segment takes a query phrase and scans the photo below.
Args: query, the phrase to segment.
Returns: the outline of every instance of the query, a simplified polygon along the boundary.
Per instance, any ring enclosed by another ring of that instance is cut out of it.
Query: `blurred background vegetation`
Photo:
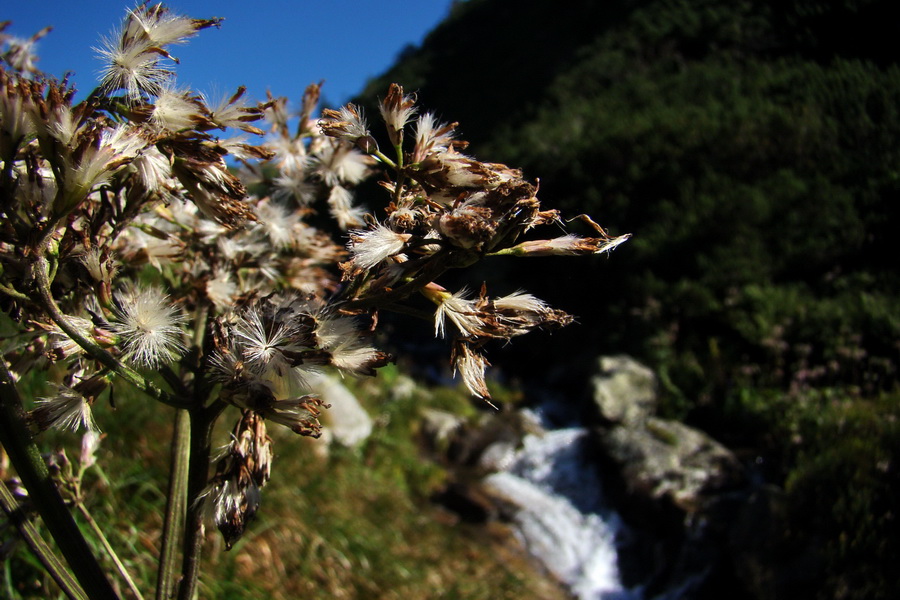
[[[529,281],[529,291],[577,315],[581,323],[542,341],[540,354],[521,343],[489,357],[506,373],[566,392],[578,393],[596,354],[628,352],[651,365],[662,377],[665,414],[702,428],[758,466],[766,480],[788,491],[790,522],[781,551],[788,553],[818,547],[809,567],[823,584],[796,597],[887,598],[900,595],[894,564],[900,556],[900,460],[898,369],[900,358],[900,272],[897,268],[900,219],[900,51],[893,2],[880,0],[640,0],[570,1],[468,0],[417,48],[409,48],[390,71],[371,81],[359,99],[371,108],[390,82],[399,82],[446,121],[458,121],[474,156],[525,168],[526,176],[540,179],[542,200],[570,216],[587,212],[614,234],[634,233],[633,239],[611,256],[581,262],[490,264],[492,281],[505,269],[511,281]],[[565,357],[566,370],[554,370],[550,356]]]

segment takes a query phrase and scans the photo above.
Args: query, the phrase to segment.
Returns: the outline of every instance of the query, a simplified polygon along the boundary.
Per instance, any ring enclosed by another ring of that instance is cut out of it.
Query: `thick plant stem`
[[[177,600],[193,600],[199,576],[203,535],[203,502],[201,497],[207,485],[211,452],[212,431],[217,418],[224,408],[224,403],[217,401],[208,407],[195,409],[190,411],[191,446],[188,489],[188,508],[184,534],[181,581]]]
[[[29,432],[21,399],[5,361],[0,357],[0,440],[46,526],[85,592],[93,600],[119,600],[117,595],[65,504]]]
[[[18,505],[15,499],[6,486],[0,483],[0,505],[10,523],[16,526],[21,536],[45,569],[67,597],[71,600],[89,600],[88,597],[71,574],[49,546],[40,536]]]
[[[191,437],[189,412],[185,410],[177,410],[175,420],[171,452],[170,469],[170,481],[163,530],[157,582],[156,600],[168,600],[174,596],[177,582],[177,565],[178,553],[186,515],[189,466],[189,454]]]

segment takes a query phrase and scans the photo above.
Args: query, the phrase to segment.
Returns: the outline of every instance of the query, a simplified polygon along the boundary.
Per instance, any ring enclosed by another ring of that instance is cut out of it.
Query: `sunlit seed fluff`
[[[483,329],[483,323],[478,315],[474,300],[464,298],[468,291],[464,289],[456,293],[445,297],[438,305],[435,315],[435,332],[437,337],[445,337],[445,320],[449,319],[457,328],[461,334],[466,337],[479,334]]]
[[[228,271],[221,271],[214,276],[207,280],[205,288],[206,294],[219,311],[225,311],[234,305],[234,299],[239,293],[239,288]]]
[[[547,240],[528,241],[523,243],[516,247],[516,249],[521,248],[520,253],[537,256],[550,255],[575,255],[588,251],[592,251],[584,239],[573,234],[568,234],[560,237]]]
[[[223,536],[228,549],[239,539],[259,508],[260,500],[260,490],[269,479],[273,454],[271,439],[267,434],[265,424],[261,416],[252,411],[244,411],[231,436],[232,441],[217,458],[215,472],[208,487],[198,496],[204,501],[203,510],[207,518],[212,518]]]
[[[605,237],[599,238],[586,238],[571,234],[548,240],[534,240],[523,242],[499,253],[520,256],[556,256],[593,254],[608,253],[627,241],[632,235],[626,234],[612,238]]]
[[[135,158],[142,149],[147,145],[147,141],[139,135],[135,129],[125,125],[121,125],[113,129],[108,129],[103,132],[98,143],[91,145],[85,149],[77,165],[65,171],[65,181],[66,191],[75,196],[86,194],[94,186],[103,183],[117,170]]]
[[[232,348],[226,351],[221,349],[217,349],[210,354],[208,358],[208,364],[210,368],[211,375],[213,379],[222,383],[234,383],[248,375],[243,368],[243,363],[242,359],[239,355],[240,351],[234,348],[232,343]],[[254,376],[250,372],[249,376]]]
[[[191,99],[186,92],[172,89],[163,89],[157,98],[151,114],[151,122],[164,130],[177,131],[193,128],[200,117],[198,113],[201,109],[196,100]]]
[[[277,98],[273,98],[270,92],[268,96],[269,104],[263,112],[263,119],[271,125],[271,131],[287,131],[288,123],[290,116],[288,111],[287,98],[283,97]]]
[[[5,41],[7,44],[7,49],[3,56],[6,62],[11,66],[13,70],[25,73],[33,73],[37,71],[36,63],[38,59],[35,49],[37,39],[40,34],[30,39],[23,39],[11,36],[6,36],[0,37],[0,41]]]
[[[115,293],[115,319],[110,323],[112,331],[119,337],[124,356],[138,365],[154,368],[173,360],[184,352],[183,332],[180,325],[184,320],[182,313],[175,307],[161,290],[150,287],[146,288],[132,288]]]
[[[396,84],[392,84],[387,95],[379,105],[380,112],[387,128],[389,137],[393,146],[399,146],[402,142],[403,130],[416,112],[414,95],[403,94],[403,88]]]
[[[276,201],[289,203],[293,202],[301,206],[306,206],[310,204],[315,200],[318,189],[315,185],[307,181],[301,172],[293,173],[294,172],[287,173],[283,170],[281,175],[275,178],[273,182],[274,186],[272,197]]]
[[[297,330],[289,323],[263,317],[258,309],[250,309],[241,314],[233,331],[235,346],[241,353],[246,365],[259,374],[264,375],[272,373],[281,374],[287,373],[291,366],[281,350],[291,349]]]
[[[395,210],[389,215],[388,220],[392,227],[406,230],[410,230],[417,224],[424,220],[424,213],[410,206],[401,206]]]
[[[474,163],[471,158],[455,151],[452,148],[439,154],[438,158],[443,167],[446,171],[445,175],[447,180],[452,186],[461,187],[478,187],[486,181],[484,175],[473,170]]]
[[[547,311],[548,307],[545,302],[530,294],[519,291],[503,297],[497,298],[493,300],[494,307],[499,310],[504,310],[527,313],[542,313]]]
[[[212,516],[217,527],[222,534],[225,542],[226,549],[230,549],[236,541],[240,539],[247,525],[253,518],[259,507],[261,496],[260,487],[255,481],[247,477],[238,478],[239,474],[235,473],[233,478],[226,479],[210,485],[200,497],[208,497],[207,504],[204,508],[204,513]]]
[[[230,156],[240,160],[270,159],[273,155],[272,151],[264,145],[257,146],[249,144],[247,136],[236,136],[219,140],[218,144],[222,149],[227,151]],[[241,179],[247,184],[254,183],[253,176],[257,177],[256,182],[263,182],[265,178],[254,172],[244,168],[241,172]]]
[[[332,143],[323,147],[321,151],[312,157],[312,161],[314,173],[330,186],[343,185],[354,185],[360,182],[368,175],[370,167],[373,163],[372,158],[345,144]]]
[[[454,348],[453,356],[454,374],[459,373],[464,383],[471,393],[487,401],[491,398],[485,379],[486,368],[489,364],[481,354],[473,351],[467,343],[458,343]]]
[[[182,255],[184,248],[179,239],[174,236],[163,239],[136,229],[131,229],[117,239],[117,248],[121,255],[127,258],[139,256],[157,269],[161,268],[163,264],[169,264]]]
[[[276,135],[267,137],[265,142],[267,147],[275,154],[274,161],[279,166],[283,177],[288,176],[296,176],[301,180],[309,161],[309,157],[303,139],[294,139],[284,136]]]
[[[234,128],[258,135],[264,135],[264,131],[251,124],[251,122],[262,119],[262,110],[261,106],[249,107],[243,98],[247,88],[240,86],[232,96],[226,96],[215,102],[206,96],[202,96],[204,104],[209,107],[209,117],[212,122],[221,129]]]
[[[125,37],[136,38],[144,36],[155,45],[160,46],[182,42],[196,33],[197,25],[191,18],[171,13],[163,5],[155,5],[149,9],[137,9],[128,11],[128,18],[125,31]]]
[[[140,154],[132,162],[131,166],[137,173],[142,185],[149,191],[155,192],[162,191],[165,187],[166,182],[171,179],[171,173],[170,164],[168,158],[153,145],[142,150]]]
[[[398,131],[403,129],[409,122],[415,114],[416,108],[412,106],[407,107],[405,106],[397,110],[390,111],[384,115],[386,120],[391,128]]]
[[[97,282],[110,282],[117,271],[117,266],[105,256],[102,250],[96,247],[88,250],[79,257],[80,261],[84,266],[92,278]]]
[[[123,41],[120,33],[113,33],[111,37],[103,41],[103,47],[96,50],[100,58],[106,63],[101,73],[101,87],[108,93],[121,89],[125,91],[128,98],[132,100],[139,100],[144,94],[155,95],[160,94],[172,73],[159,65],[159,54],[151,51],[153,46],[148,41],[131,39]]]
[[[600,245],[596,251],[597,254],[605,252],[608,254],[613,250],[630,239],[631,234],[625,234],[614,238],[610,238]]]
[[[352,319],[344,317],[330,317],[322,315],[317,315],[316,320],[315,336],[319,347],[330,350],[351,339],[354,343],[359,339],[359,334],[356,326]]]
[[[329,191],[328,205],[334,211],[346,211],[352,208],[353,204],[353,193],[346,188],[339,185],[334,185]]]
[[[343,345],[339,345],[332,350],[331,364],[340,370],[357,375],[374,375],[375,369],[385,364],[389,359],[389,355],[369,346],[348,343]]]
[[[57,105],[50,111],[47,119],[36,119],[38,128],[41,127],[40,121],[45,121],[47,128],[45,132],[64,145],[68,145],[73,143],[75,136],[78,131],[78,123],[69,105]]]
[[[353,142],[363,137],[369,136],[368,126],[362,109],[352,104],[341,107],[339,110],[323,109],[323,117],[319,123],[322,133],[327,136],[336,137]]]
[[[353,195],[351,191],[339,185],[336,185],[331,188],[327,202],[331,216],[336,220],[340,229],[345,230],[353,228],[364,226],[365,211],[362,207],[353,205]]]
[[[404,249],[406,242],[410,239],[410,234],[399,234],[382,225],[378,224],[373,229],[365,231],[355,231],[351,233],[351,242],[349,246],[354,264],[363,269],[370,269],[378,265],[391,256],[399,253]]]
[[[437,152],[446,151],[453,139],[453,127],[442,123],[438,123],[436,116],[433,113],[429,112],[420,116],[416,124],[416,131],[415,138],[417,155],[421,153],[423,159],[426,152]]]
[[[295,239],[295,228],[300,226],[300,219],[298,214],[279,204],[271,201],[261,201],[255,207],[255,212],[257,219],[257,223],[273,245],[279,248],[287,248],[293,246]]]
[[[4,72],[0,71],[0,132],[6,135],[0,137],[0,144],[6,143],[6,139],[18,143],[34,131],[33,121],[29,116],[29,108],[34,109],[29,99],[24,98],[16,84],[16,80],[8,77]],[[4,149],[5,153],[11,149]]]
[[[50,344],[56,355],[62,357],[68,357],[84,353],[83,349],[78,343],[73,340],[55,324],[48,327],[51,341]],[[84,318],[73,316],[68,316],[69,324],[85,337],[90,338],[93,328],[92,322]]]
[[[324,403],[317,396],[308,395],[284,400],[278,400],[263,408],[259,412],[267,419],[288,427],[297,434],[318,438],[321,434],[321,426],[318,420],[322,408],[329,408],[330,406]]]
[[[80,427],[90,431],[96,431],[97,427],[94,421],[90,404],[82,394],[70,388],[63,386],[56,386],[56,396],[38,399],[35,407],[31,412],[31,417],[42,431],[50,428],[76,430]]]

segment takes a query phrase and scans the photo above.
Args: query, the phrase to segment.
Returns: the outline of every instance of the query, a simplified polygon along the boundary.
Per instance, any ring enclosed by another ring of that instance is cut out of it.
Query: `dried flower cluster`
[[[64,365],[68,374],[31,413],[33,427],[93,428],[97,400],[113,380],[125,379],[156,399],[212,421],[229,405],[241,412],[231,442],[202,495],[229,545],[238,538],[258,506],[260,490],[268,480],[273,452],[265,421],[281,424],[302,435],[319,436],[321,402],[306,386],[307,374],[330,367],[352,375],[372,375],[391,358],[371,345],[379,309],[425,314],[437,336],[451,338],[451,363],[472,393],[487,400],[485,343],[570,323],[573,318],[525,292],[492,298],[483,284],[477,296],[444,290],[436,281],[448,269],[466,267],[487,256],[589,255],[611,250],[628,236],[613,238],[584,216],[597,235],[533,239],[529,232],[543,225],[565,226],[557,211],[542,209],[534,186],[518,170],[468,157],[454,125],[441,122],[393,84],[379,107],[390,149],[382,152],[360,108],[351,105],[315,116],[320,86],[310,85],[302,99],[296,127],[283,97],[248,103],[242,88],[219,102],[173,84],[170,48],[219,21],[178,16],[162,5],[143,4],[129,12],[122,26],[98,51],[106,64],[99,87],[76,105],[72,86],[39,74],[27,42],[0,40],[9,46],[0,63],[0,307],[18,326],[17,343],[3,346],[3,355],[15,378],[53,362]],[[379,172],[386,208],[367,211],[354,197],[357,184]],[[161,390],[144,377],[147,370],[159,371],[167,386]],[[264,145],[251,145],[242,134],[266,135]]]
[[[207,510],[213,512],[213,518],[224,538],[228,549],[242,534],[247,524],[256,512],[260,502],[260,490],[270,478],[272,454],[272,440],[267,434],[264,420],[258,413],[248,410],[243,412],[233,431],[231,443],[224,448],[222,457],[217,461],[215,472],[203,496],[211,496],[213,501],[207,504]]]
[[[564,225],[557,211],[541,209],[536,186],[523,179],[521,171],[500,164],[484,163],[462,153],[468,144],[456,138],[454,124],[440,123],[432,113],[418,114],[415,99],[395,83],[379,106],[395,158],[388,157],[378,150],[360,110],[352,105],[338,111],[326,110],[320,125],[325,134],[351,143],[376,157],[394,173],[391,181],[382,183],[392,197],[383,221],[370,220],[368,228],[350,231],[350,259],[341,265],[347,285],[341,298],[343,310],[398,304],[417,292],[435,304],[435,334],[453,336],[452,364],[472,393],[486,400],[490,398],[484,375],[487,362],[480,350],[488,339],[509,339],[537,328],[553,328],[571,323],[571,317],[525,292],[491,299],[483,285],[478,299],[468,299],[464,290],[451,294],[434,281],[444,270],[468,266],[486,256],[534,256],[591,254],[609,251],[629,237],[612,238],[585,215],[581,217],[594,228],[598,237],[584,238],[569,234],[555,239],[522,241],[524,233],[543,225]]]

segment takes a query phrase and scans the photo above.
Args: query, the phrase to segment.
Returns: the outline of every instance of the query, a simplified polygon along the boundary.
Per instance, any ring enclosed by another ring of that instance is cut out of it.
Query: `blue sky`
[[[228,0],[217,1],[175,0],[165,3],[177,13],[196,18],[224,17],[221,29],[205,29],[185,45],[172,47],[170,52],[182,62],[176,69],[179,86],[187,86],[216,98],[232,93],[240,84],[246,85],[251,99],[263,99],[268,88],[276,96],[286,96],[296,104],[307,84],[325,79],[323,94],[330,104],[340,104],[361,90],[367,79],[384,71],[408,44],[417,44],[448,14],[453,0],[304,0],[300,1]],[[121,22],[127,8],[135,6],[135,1],[90,0],[29,2],[11,0],[0,5],[0,21],[11,20],[13,25],[5,32],[25,39],[49,24],[55,29],[38,43],[39,68],[58,77],[71,70],[81,98],[95,86],[100,63],[92,49]]]

